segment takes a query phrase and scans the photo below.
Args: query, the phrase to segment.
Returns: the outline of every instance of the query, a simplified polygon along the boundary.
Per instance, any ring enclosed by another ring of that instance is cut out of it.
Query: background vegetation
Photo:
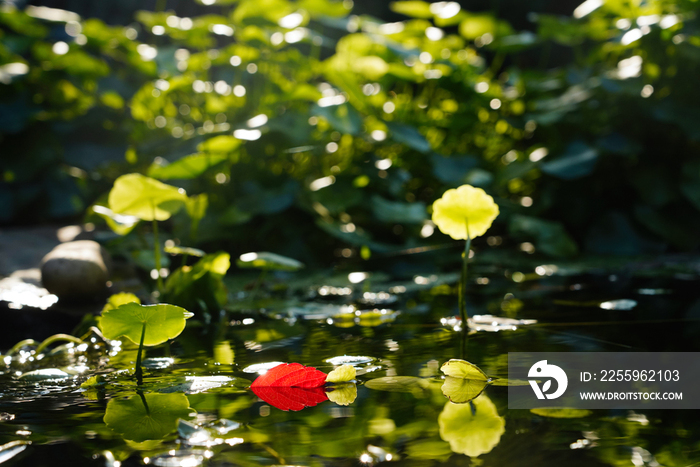
[[[124,235],[130,221],[109,214],[106,195],[117,176],[135,171],[186,189],[189,195],[200,195],[201,221],[191,224],[184,210],[163,226],[185,245],[233,252],[270,250],[314,264],[328,264],[331,258],[369,259],[448,243],[429,221],[429,207],[446,189],[466,183],[482,187],[498,201],[501,212],[492,232],[477,247],[509,245],[555,257],[573,257],[583,252],[630,255],[696,249],[700,240],[699,96],[696,81],[700,50],[696,0],[586,1],[572,12],[562,4],[523,5],[518,2],[475,4],[472,12],[454,2],[399,1],[387,4],[393,23],[362,12],[366,5],[326,0],[203,0],[202,4],[158,1],[130,17],[128,2],[117,11],[100,3],[65,2],[51,5],[84,10],[85,16],[41,6],[18,7],[5,1],[0,12],[0,223],[11,224],[84,219],[99,224],[107,219]],[[150,251],[136,232],[112,240],[116,249]]]

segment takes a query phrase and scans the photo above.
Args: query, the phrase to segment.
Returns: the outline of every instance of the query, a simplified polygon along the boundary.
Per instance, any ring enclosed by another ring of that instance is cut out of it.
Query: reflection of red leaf
[[[316,388],[322,386],[325,382],[327,375],[324,373],[312,367],[307,367],[297,363],[290,364],[281,364],[271,369],[265,374],[258,377],[251,385],[251,389],[262,387],[287,388],[291,387],[302,388]]]
[[[306,407],[312,407],[328,399],[322,388],[318,387],[313,388],[279,387],[261,386],[255,387],[251,386],[252,391],[262,400],[281,410],[288,411],[288,410],[297,411],[301,410]]]

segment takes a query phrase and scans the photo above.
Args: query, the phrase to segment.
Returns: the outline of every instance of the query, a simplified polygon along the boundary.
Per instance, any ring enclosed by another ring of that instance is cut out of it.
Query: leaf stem
[[[141,399],[146,411],[146,415],[150,415],[150,410],[145,397],[142,391],[141,390],[137,390],[137,393]]]
[[[157,273],[157,285],[159,293],[163,293],[163,281],[160,273],[161,269],[161,257],[158,228],[157,221],[154,217],[153,224],[154,248],[155,262],[155,266]]]
[[[134,375],[137,379],[137,385],[143,385],[143,372],[141,367],[142,353],[144,344],[146,325],[145,321],[143,324],[141,337],[137,354],[135,373]]]
[[[35,351],[37,355],[39,354],[50,345],[55,342],[62,341],[71,342],[77,345],[84,343],[80,338],[65,334],[57,334],[49,337],[39,344]]]
[[[468,272],[468,265],[471,242],[468,226],[468,221],[466,221],[466,228],[467,238],[465,244],[465,248],[463,256],[462,272],[459,290],[459,308],[463,331],[466,333],[468,316],[466,305],[466,295]]]

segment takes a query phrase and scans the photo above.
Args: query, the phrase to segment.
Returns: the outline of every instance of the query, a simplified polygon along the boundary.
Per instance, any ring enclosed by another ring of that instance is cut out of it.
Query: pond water
[[[545,268],[520,276],[493,269],[474,273],[469,296],[469,314],[483,316],[470,324],[468,333],[456,331],[463,324],[453,318],[456,311],[455,276],[417,276],[405,282],[377,282],[353,285],[328,282],[300,291],[294,302],[270,301],[264,314],[235,305],[216,322],[191,321],[174,343],[147,350],[145,383],[139,389],[128,374],[136,353],[130,346],[114,347],[95,336],[84,345],[72,344],[56,347],[38,362],[26,351],[7,358],[0,380],[0,464],[42,466],[73,465],[242,466],[355,466],[381,463],[412,466],[463,465],[544,465],[687,466],[700,464],[699,423],[695,411],[586,411],[508,410],[507,387],[492,385],[469,404],[453,404],[443,395],[441,365],[451,358],[465,358],[493,377],[507,378],[508,351],[699,351],[700,310],[696,275],[685,273],[648,274],[640,271],[580,273]],[[296,362],[329,372],[339,363],[349,363],[357,368],[357,384],[316,390],[280,392],[260,398],[247,387],[270,362]],[[50,375],[27,371],[40,368],[54,368]],[[97,373],[94,384],[80,386]],[[507,322],[482,315],[513,319]]]

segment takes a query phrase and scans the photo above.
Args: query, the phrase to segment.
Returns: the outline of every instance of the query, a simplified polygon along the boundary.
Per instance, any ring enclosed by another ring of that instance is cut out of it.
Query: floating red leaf
[[[252,391],[262,400],[281,410],[288,411],[288,410],[297,411],[301,410],[306,407],[312,407],[328,399],[323,389],[319,387],[311,388],[283,387],[260,386],[256,387],[251,386]]]
[[[317,388],[324,385],[327,375],[324,373],[312,367],[307,367],[296,362],[291,364],[281,364],[267,371],[267,373],[258,377],[251,385],[251,389],[263,387],[286,388],[294,387],[295,388]]]

